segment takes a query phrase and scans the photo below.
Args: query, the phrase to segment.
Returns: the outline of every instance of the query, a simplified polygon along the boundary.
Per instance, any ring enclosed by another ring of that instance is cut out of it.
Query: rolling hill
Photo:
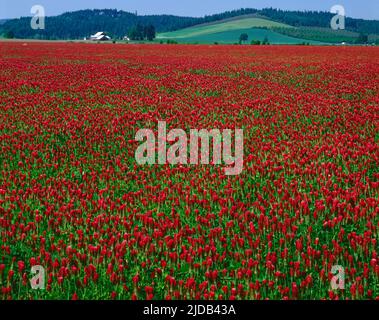
[[[211,34],[241,30],[253,28],[292,28],[294,27],[285,24],[276,22],[266,19],[255,17],[248,17],[243,16],[236,18],[228,20],[222,20],[216,23],[211,23],[198,25],[180,30],[172,32],[159,34],[157,38],[180,39],[190,38],[208,35]]]
[[[273,30],[296,29],[295,27],[260,17],[254,16],[240,16],[232,19],[228,19],[206,24],[202,24],[176,31],[158,34],[157,39],[163,41],[170,40],[174,40],[180,43],[212,43],[216,42],[222,44],[230,44],[238,42],[239,37],[242,33],[246,33],[249,37],[249,41],[254,40],[258,40],[262,42],[265,38],[272,44],[296,44],[304,42],[307,42],[311,44],[322,44],[322,42],[314,40],[308,40],[298,37],[294,37],[277,32]]]

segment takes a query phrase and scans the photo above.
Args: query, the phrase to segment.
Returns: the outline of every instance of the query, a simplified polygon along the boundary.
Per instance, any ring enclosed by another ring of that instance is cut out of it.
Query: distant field
[[[330,43],[342,43],[340,42],[354,43],[359,36],[359,33],[346,30],[333,30],[329,28],[310,27],[290,28],[278,28],[274,27],[273,30],[282,34],[292,37],[312,40],[316,41],[320,41]],[[372,34],[368,36],[370,42],[374,42],[379,39],[379,35]]]
[[[214,43],[216,42],[222,44],[231,44],[239,42],[239,37],[241,33],[245,33],[249,35],[248,42],[249,43],[253,40],[259,40],[262,42],[266,37],[270,44],[297,44],[305,42],[311,44],[325,44],[325,43],[317,41],[298,38],[293,37],[282,34],[268,29],[254,28],[250,28],[248,29],[240,29],[209,34],[205,34],[201,35],[188,37],[184,38],[176,38],[174,39],[180,43],[188,43],[192,44],[196,43],[201,44]],[[167,40],[172,38],[161,38],[157,40]]]
[[[252,28],[294,28],[290,26],[282,23],[279,23],[265,19],[259,18],[242,18],[237,20],[222,22],[216,24],[212,24],[200,25],[188,28],[182,29],[177,31],[158,34],[157,38],[177,39],[190,38],[219,33]]]

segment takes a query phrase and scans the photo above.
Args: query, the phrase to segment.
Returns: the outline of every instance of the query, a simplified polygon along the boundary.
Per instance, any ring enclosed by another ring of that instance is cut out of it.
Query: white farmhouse
[[[96,34],[92,35],[91,34],[90,40],[95,41],[108,41],[112,39],[108,36],[107,36],[105,32],[97,32]]]

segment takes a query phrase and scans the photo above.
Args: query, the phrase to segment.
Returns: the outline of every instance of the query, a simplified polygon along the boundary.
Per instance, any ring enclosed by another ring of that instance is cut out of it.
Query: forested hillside
[[[70,12],[57,16],[51,17],[47,17],[45,23],[45,30],[33,30],[30,26],[30,17],[25,17],[18,19],[13,19],[6,22],[0,28],[3,32],[1,33],[12,31],[16,38],[56,39],[80,39],[88,36],[98,31],[106,31],[113,37],[122,37],[126,35],[130,29],[139,24],[144,25],[148,25],[152,24],[158,32],[170,31],[179,29],[194,25],[203,21],[200,18],[180,17],[169,15],[136,16],[136,14],[109,9],[103,10],[83,10],[74,12]]]

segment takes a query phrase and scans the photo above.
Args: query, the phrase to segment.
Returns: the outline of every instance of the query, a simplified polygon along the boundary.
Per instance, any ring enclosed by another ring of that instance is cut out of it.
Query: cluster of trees
[[[174,40],[169,39],[165,42],[168,44],[178,44],[178,42]],[[162,40],[161,39],[160,44],[164,44],[164,41]]]
[[[264,41],[256,40],[252,40],[251,43],[253,45],[266,45],[270,44],[267,36],[262,40]],[[242,33],[239,38],[239,44],[246,43],[248,41],[249,37],[247,33]]]
[[[251,45],[269,45],[270,43],[267,37],[265,37],[263,41],[257,40],[253,40],[251,41]]]
[[[361,33],[358,37],[355,42],[357,44],[367,44],[369,40],[368,39],[368,35]]]
[[[154,26],[150,24],[145,26],[140,24],[137,24],[137,25],[131,28],[128,33],[128,36],[130,40],[146,40],[151,41],[155,39],[156,35],[156,31]]]
[[[14,34],[13,31],[7,31],[3,33],[3,37],[6,39],[12,39],[14,38]]]

